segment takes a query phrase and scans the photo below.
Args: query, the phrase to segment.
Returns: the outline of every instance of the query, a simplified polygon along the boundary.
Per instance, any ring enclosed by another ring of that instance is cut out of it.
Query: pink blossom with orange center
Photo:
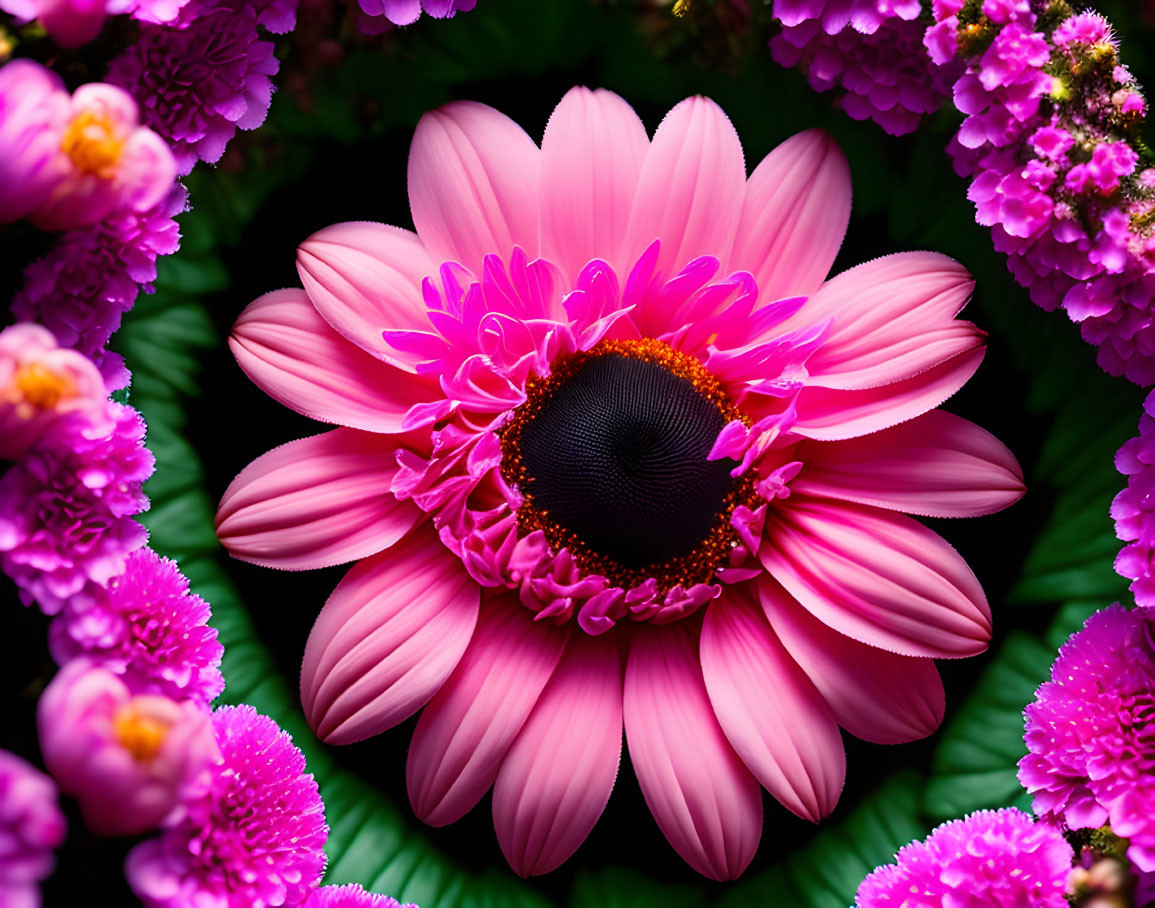
[[[177,701],[155,694],[135,695],[117,675],[80,658],[63,667],[40,698],[37,715],[41,749],[46,766],[63,791],[77,798],[87,826],[99,835],[139,834],[159,825],[184,800],[201,792],[210,782],[211,767],[220,759],[207,707],[198,701]]]
[[[651,139],[629,104],[610,92],[574,88],[553,113],[540,148],[515,122],[485,105],[460,101],[428,114],[418,124],[409,159],[409,196],[417,233],[376,223],[336,224],[305,240],[297,258],[304,289],[273,291],[246,308],[229,342],[245,373],[282,404],[339,428],[276,448],[244,469],[223,495],[217,534],[236,558],[293,571],[356,561],[322,610],[305,649],[300,691],[307,719],[325,742],[349,744],[382,732],[423,709],[408,754],[407,785],[414,812],[435,827],[458,820],[492,787],[495,830],[506,859],[520,875],[542,874],[564,863],[591,831],[611,794],[625,742],[647,804],[673,848],[697,871],[716,880],[738,877],[758,849],[764,787],[791,812],[816,822],[836,807],[846,763],[839,727],[875,743],[901,743],[929,735],[943,718],[944,692],[933,660],[982,653],[992,630],[981,585],[951,545],[907,515],[974,516],[1007,507],[1024,492],[1021,470],[1007,448],[973,423],[935,409],[971,378],[983,355],[983,331],[957,317],[973,286],[962,265],[930,251],[886,256],[826,280],[850,220],[850,181],[847,160],[827,134],[809,130],[782,143],[747,177],[739,136],[717,104],[697,96],[675,106]]]
[[[59,347],[52,333],[42,326],[31,323],[19,323],[0,330],[0,460],[17,460],[34,445],[57,418],[73,411],[87,411],[95,425],[107,423],[106,432],[113,427],[106,413],[107,393],[100,372],[88,358],[73,350]]]
[[[92,225],[118,210],[146,211],[159,203],[174,183],[177,173],[175,160],[167,144],[154,131],[139,125],[137,103],[122,89],[102,83],[83,84],[70,96],[61,79],[49,69],[30,61],[16,60],[0,68],[0,224],[26,218],[43,230],[65,230]]]

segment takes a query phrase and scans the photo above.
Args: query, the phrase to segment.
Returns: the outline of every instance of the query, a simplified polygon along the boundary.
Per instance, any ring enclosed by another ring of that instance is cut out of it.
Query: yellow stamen
[[[65,374],[55,372],[38,362],[32,362],[19,366],[13,377],[13,385],[16,401],[26,403],[38,409],[46,410],[56,408],[62,399],[72,396],[76,390],[74,381]]]
[[[690,12],[691,0],[676,0],[672,10],[674,16],[679,17],[685,17]]]
[[[120,159],[125,141],[125,137],[108,114],[96,111],[83,111],[72,120],[62,140],[61,147],[80,171],[97,175],[103,178],[109,178]]]
[[[160,749],[171,727],[169,723],[151,716],[143,715],[131,702],[119,708],[113,718],[113,725],[117,738],[122,746],[139,762],[146,762],[152,759]]]

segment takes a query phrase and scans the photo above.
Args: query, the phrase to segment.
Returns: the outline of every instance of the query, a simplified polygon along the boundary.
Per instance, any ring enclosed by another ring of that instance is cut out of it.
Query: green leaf
[[[698,908],[707,904],[705,892],[701,888],[663,885],[631,870],[619,867],[611,867],[595,873],[584,871],[576,876],[569,904],[570,908]]]

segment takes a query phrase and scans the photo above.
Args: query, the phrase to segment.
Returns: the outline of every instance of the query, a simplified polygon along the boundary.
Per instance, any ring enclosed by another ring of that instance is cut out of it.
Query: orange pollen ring
[[[524,500],[516,512],[521,536],[540,530],[555,553],[566,547],[584,573],[604,576],[613,585],[629,590],[652,578],[657,581],[659,594],[680,585],[684,588],[711,581],[717,569],[725,566],[740,538],[730,522],[734,511],[740,504],[752,504],[757,498],[752,469],[735,479],[733,488],[724,498],[711,529],[691,551],[641,568],[630,568],[598,552],[576,534],[555,522],[547,511],[537,507],[528,488],[530,478],[519,452],[522,433],[561,387],[574,377],[588,361],[609,355],[635,359],[658,365],[690,384],[696,392],[716,407],[727,423],[737,421],[751,426],[752,420],[735,406],[716,377],[692,356],[653,338],[634,340],[603,340],[586,352],[565,355],[552,362],[549,375],[529,378],[525,390],[527,400],[513,411],[510,419],[497,432],[502,448],[501,474],[507,483],[517,486]]]
[[[113,177],[123,151],[125,139],[114,120],[106,113],[86,110],[81,112],[71,121],[61,141],[61,149],[72,161],[75,167],[82,172],[108,179]]]

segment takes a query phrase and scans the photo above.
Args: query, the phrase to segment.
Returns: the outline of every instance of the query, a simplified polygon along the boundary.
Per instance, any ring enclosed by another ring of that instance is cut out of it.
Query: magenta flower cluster
[[[924,841],[915,841],[899,849],[895,863],[879,867],[864,879],[856,895],[857,908],[898,908],[917,905],[921,908],[1026,908],[1067,908],[1066,884],[1072,863],[1072,848],[1057,830],[1039,822],[1015,808],[980,812],[939,825]]]
[[[1084,338],[1099,347],[1098,363],[1108,372],[1142,384],[1155,383],[1155,325],[1151,311],[1155,288],[1155,170],[1143,164],[1136,137],[1148,105],[1127,68],[1120,61],[1117,42],[1106,20],[1094,13],[1042,14],[1054,6],[1037,0],[934,0],[935,25],[926,32],[926,45],[934,62],[948,66],[963,58],[967,68],[954,84],[954,103],[966,116],[951,147],[957,171],[971,180],[968,196],[976,206],[978,223],[990,227],[996,248],[1007,255],[1012,273],[1043,309],[1062,307],[1080,325]]]
[[[1128,610],[1115,605],[1091,616],[1083,629],[1062,646],[1051,672],[1051,680],[1038,689],[1036,699],[1025,711],[1027,755],[1019,762],[1019,780],[1034,797],[1034,811],[1042,818],[1070,829],[1094,828],[1109,824],[1114,833],[1130,841],[1128,856],[1140,871],[1155,872],[1155,613],[1145,609]]]
[[[924,24],[919,21],[921,6],[919,0],[776,0],[773,12],[783,28],[770,41],[771,56],[779,65],[802,68],[815,91],[838,91],[836,104],[855,120],[871,119],[893,136],[913,132],[925,115],[937,111],[949,98],[952,78],[957,75],[954,65],[939,67],[931,63],[922,44]]]
[[[1115,571],[1132,581],[1130,589],[1139,606],[1155,606],[1155,392],[1146,398],[1139,424],[1139,435],[1127,441],[1116,454],[1116,467],[1127,479],[1127,487],[1116,496],[1111,507],[1111,515],[1115,522],[1117,537],[1126,543],[1115,560]]]
[[[402,26],[412,24],[424,13],[435,18],[451,18],[458,12],[471,11],[474,7],[477,0],[358,0],[360,10],[368,17],[380,17],[385,19],[387,24]]]
[[[59,807],[56,787],[51,779],[18,757],[0,749],[0,905],[16,908],[40,908],[39,882],[50,875],[55,865],[53,851],[63,843],[66,831],[66,821]]]

